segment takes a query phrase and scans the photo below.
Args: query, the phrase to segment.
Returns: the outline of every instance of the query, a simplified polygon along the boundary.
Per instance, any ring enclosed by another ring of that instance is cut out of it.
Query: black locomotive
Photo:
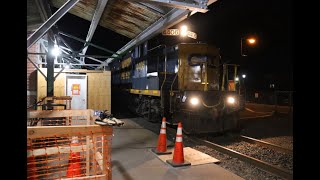
[[[176,124],[182,121],[184,133],[208,133],[221,132],[238,129],[239,112],[243,107],[241,97],[239,94],[239,81],[237,81],[237,73],[238,65],[232,64],[224,64],[221,60],[219,49],[213,46],[201,43],[182,43],[172,46],[161,45],[148,49],[147,42],[136,47],[131,51],[121,60],[114,60],[110,66],[112,73],[112,85],[125,91],[129,94],[130,100],[129,108],[134,112],[151,120],[156,121],[161,121],[161,117],[166,117],[168,124]]]

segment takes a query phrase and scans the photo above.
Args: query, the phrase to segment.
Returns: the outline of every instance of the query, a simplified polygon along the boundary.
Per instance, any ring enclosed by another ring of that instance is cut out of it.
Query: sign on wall
[[[80,84],[72,84],[72,95],[80,95]]]

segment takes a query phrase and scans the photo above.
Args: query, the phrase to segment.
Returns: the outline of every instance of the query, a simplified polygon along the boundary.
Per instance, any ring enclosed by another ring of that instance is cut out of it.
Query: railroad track
[[[280,177],[287,179],[293,179],[293,175],[291,171],[281,168],[266,162],[249,156],[236,151],[218,144],[205,140],[196,137],[188,136],[184,135],[184,137],[182,137],[192,141],[197,144],[200,144],[213,149],[222,153],[238,159],[253,165],[259,168],[264,171],[268,172]],[[287,153],[292,154],[292,151],[276,145],[259,140],[245,136],[237,136],[246,142],[258,144],[264,146],[283,152]],[[172,128],[168,127],[167,128],[168,132],[175,134],[176,130]]]
[[[293,151],[290,149],[285,148],[278,145],[263,141],[250,137],[245,136],[241,135],[239,135],[238,138],[240,138],[240,139],[249,143],[257,144],[265,147],[273,149],[277,151],[280,151],[287,154],[293,155]]]

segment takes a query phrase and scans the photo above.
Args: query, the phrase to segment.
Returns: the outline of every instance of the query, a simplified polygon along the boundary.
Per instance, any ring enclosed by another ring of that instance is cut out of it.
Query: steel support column
[[[47,97],[52,97],[54,94],[54,61],[55,57],[51,54],[46,57],[47,61]],[[48,33],[48,49],[52,49],[54,45],[54,42],[50,39],[54,39],[53,34],[50,30]],[[50,109],[50,107],[47,108]]]

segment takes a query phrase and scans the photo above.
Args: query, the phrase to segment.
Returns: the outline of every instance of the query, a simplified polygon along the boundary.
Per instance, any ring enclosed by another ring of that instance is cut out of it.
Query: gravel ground
[[[234,138],[227,136],[222,136],[218,137],[211,137],[206,139],[210,141],[231,149],[254,158],[261,160],[284,169],[291,170],[292,172],[293,166],[293,159],[292,155],[291,155],[268,148],[257,144],[253,144],[243,141],[239,140],[235,140]],[[278,138],[276,139],[280,140],[282,139]],[[270,142],[271,144],[271,141],[267,141]]]
[[[281,180],[282,178],[271,174],[261,170],[258,168],[248,163],[241,161],[236,158],[233,158],[229,156],[219,152],[212,149],[210,149],[205,146],[193,146],[192,148],[196,149],[209,155],[220,160],[221,161],[218,165],[243,178],[247,180],[267,180],[265,179],[272,180]]]
[[[259,159],[266,162],[284,169],[291,170],[292,172],[293,166],[293,159],[292,155],[290,155],[283,153],[264,147],[255,144],[251,144],[246,142],[238,142],[231,145],[224,146],[226,147],[247,155],[254,158]]]
[[[280,137],[276,137],[264,138],[260,138],[260,140],[272,143],[292,150],[293,148],[293,136],[282,136]]]

